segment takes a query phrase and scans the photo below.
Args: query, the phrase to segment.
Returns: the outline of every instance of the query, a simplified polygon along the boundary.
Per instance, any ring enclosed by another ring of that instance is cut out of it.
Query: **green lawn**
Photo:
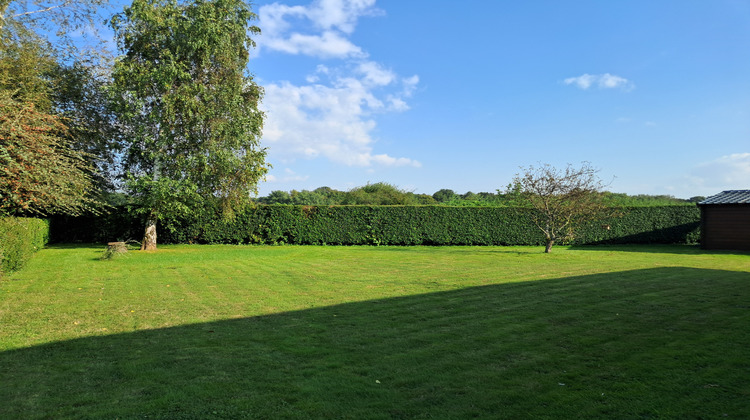
[[[548,419],[620,418],[625,419],[750,419],[750,254],[706,252],[689,246],[557,247],[548,255],[539,247],[442,247],[162,246],[157,253],[132,252],[112,260],[99,260],[103,246],[54,246],[38,252],[24,270],[0,281],[0,419],[237,419],[246,418],[335,419],[467,418]]]

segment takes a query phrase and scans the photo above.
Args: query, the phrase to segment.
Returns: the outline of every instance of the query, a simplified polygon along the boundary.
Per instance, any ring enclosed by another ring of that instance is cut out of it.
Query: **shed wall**
[[[704,249],[713,249],[750,250],[750,205],[703,205],[701,208],[701,244]]]

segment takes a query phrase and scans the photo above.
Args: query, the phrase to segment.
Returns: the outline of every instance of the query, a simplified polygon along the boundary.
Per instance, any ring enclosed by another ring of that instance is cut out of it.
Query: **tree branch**
[[[40,13],[48,12],[55,9],[59,8],[64,7],[70,4],[71,2],[72,1],[68,0],[59,5],[51,6],[47,8],[33,11],[29,11],[21,13],[16,14],[11,16],[13,18],[35,14]]]

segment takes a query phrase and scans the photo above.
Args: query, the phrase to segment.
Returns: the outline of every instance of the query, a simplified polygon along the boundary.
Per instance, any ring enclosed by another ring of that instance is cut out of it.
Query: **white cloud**
[[[607,73],[600,76],[598,83],[601,88],[613,88],[624,87],[628,85],[629,81],[624,78]]]
[[[716,191],[734,189],[746,189],[750,188],[750,153],[737,153],[728,155],[697,165],[691,172],[689,177],[692,184],[704,191]]]
[[[421,167],[421,163],[407,158],[394,158],[390,156],[383,154],[368,157],[371,162],[387,166],[408,166]]]
[[[272,174],[268,174],[266,177],[266,182],[273,183],[281,183],[296,182],[305,181],[309,179],[309,175],[298,175],[292,170],[287,167],[284,171],[285,175],[280,177],[278,177]]]
[[[598,75],[584,74],[580,76],[567,78],[563,82],[567,85],[574,85],[581,89],[586,90],[593,86],[596,86],[601,89],[614,89],[631,90],[635,87],[632,82],[625,78],[607,73]]]
[[[389,97],[388,99],[389,105],[389,109],[396,111],[400,111],[399,112],[408,110],[409,108],[408,104],[402,99],[397,97]]]
[[[288,39],[272,38],[264,39],[263,46],[279,51],[290,54],[301,54],[323,58],[344,57],[362,57],[366,56],[362,50],[347,39],[336,33],[328,31],[318,35],[305,35],[297,33],[291,34]]]
[[[376,0],[317,0],[308,9],[308,17],[315,22],[316,26],[325,29],[336,28],[348,34],[352,33],[360,16],[372,16],[382,13],[374,7]]]
[[[263,139],[269,146],[269,158],[279,158],[286,161],[301,157],[311,159],[323,157],[333,162],[353,166],[370,167],[374,165],[419,167],[420,163],[413,159],[374,153],[372,133],[376,126],[375,114],[386,112],[399,112],[409,109],[406,99],[415,91],[419,81],[417,76],[405,78],[379,63],[368,59],[368,54],[348,38],[354,31],[359,18],[381,13],[375,6],[375,0],[316,0],[305,6],[292,6],[276,3],[259,7],[259,17],[263,35],[258,41],[259,47],[289,54],[309,56],[329,60],[326,65],[319,64],[314,72],[305,78],[307,85],[297,85],[287,81],[264,82],[265,94],[263,106],[267,113]],[[331,60],[341,60],[339,64],[330,64]]]
[[[416,89],[419,82],[419,78],[417,74],[408,78],[403,78],[402,83],[404,89],[403,91],[405,96],[411,96]]]
[[[324,157],[334,162],[352,166],[370,166],[375,165],[420,167],[420,162],[407,158],[397,158],[382,154],[373,154],[373,139],[371,134],[376,126],[373,116],[380,112],[404,110],[408,108],[404,100],[406,96],[403,91],[386,95],[386,102],[378,96],[378,89],[398,84],[402,80],[393,73],[384,70],[375,63],[359,63],[354,74],[341,74],[326,67],[319,70],[310,80],[320,80],[323,76],[331,79],[328,84],[317,83],[309,85],[299,86],[286,82],[266,84],[263,105],[268,111],[264,132],[264,140],[269,146],[271,155],[287,159],[296,157],[313,158]]]
[[[379,86],[385,86],[391,84],[396,79],[396,75],[392,71],[382,68],[382,66],[375,62],[371,61],[364,61],[359,64],[357,69],[359,74],[363,75],[365,80],[369,83]]]
[[[263,32],[258,38],[258,47],[271,49],[291,54],[301,54],[323,58],[365,57],[367,55],[361,49],[348,40],[347,36],[353,32],[360,17],[379,14],[378,9],[374,8],[375,0],[316,0],[308,6],[289,6],[277,3],[261,6],[258,12],[259,24]]]
[[[577,85],[580,88],[585,90],[589,88],[594,82],[594,76],[588,74],[584,74],[584,75],[576,77],[568,78],[564,80],[564,83],[568,85],[573,84]]]

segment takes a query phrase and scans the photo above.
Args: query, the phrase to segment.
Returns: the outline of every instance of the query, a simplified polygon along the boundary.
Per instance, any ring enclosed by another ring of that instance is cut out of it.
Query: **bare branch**
[[[63,3],[59,5],[52,6],[42,9],[15,14],[10,17],[14,18],[31,15],[34,14],[47,12],[51,11],[55,9],[62,8],[67,6],[72,3],[70,2],[72,1],[68,0]]]

